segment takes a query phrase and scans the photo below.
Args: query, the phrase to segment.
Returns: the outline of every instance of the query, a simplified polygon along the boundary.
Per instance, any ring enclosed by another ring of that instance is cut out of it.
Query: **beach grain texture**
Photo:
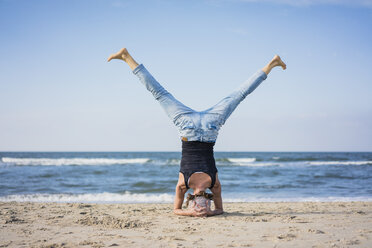
[[[198,218],[177,216],[172,214],[172,204],[103,204],[57,203],[5,202],[0,202],[0,247],[136,247],[372,247],[372,202],[321,202],[255,203],[226,203],[224,207],[226,211],[223,215],[205,218]]]

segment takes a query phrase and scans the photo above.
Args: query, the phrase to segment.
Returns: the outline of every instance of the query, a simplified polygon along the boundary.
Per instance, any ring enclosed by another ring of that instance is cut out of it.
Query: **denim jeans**
[[[245,97],[256,89],[267,76],[261,69],[253,75],[236,90],[209,109],[202,111],[196,111],[186,106],[178,100],[171,94],[161,86],[142,64],[133,70],[133,72],[153,95],[162,107],[178,129],[182,140],[187,141],[216,142],[219,130],[238,105]]]

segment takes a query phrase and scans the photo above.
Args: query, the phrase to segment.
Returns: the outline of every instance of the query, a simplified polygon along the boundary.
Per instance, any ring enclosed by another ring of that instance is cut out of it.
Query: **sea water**
[[[0,201],[70,202],[115,203],[155,203],[162,202],[169,203],[173,201],[175,187],[178,177],[181,153],[177,152],[0,152]],[[223,192],[222,197],[225,202],[288,201],[372,201],[372,152],[215,152],[215,157]]]

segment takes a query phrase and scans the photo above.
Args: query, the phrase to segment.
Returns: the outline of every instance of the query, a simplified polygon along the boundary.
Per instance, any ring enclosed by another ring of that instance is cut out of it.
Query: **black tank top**
[[[210,188],[210,190],[214,186],[216,179],[216,174],[218,171],[215,164],[213,149],[215,142],[187,141],[182,141],[182,157],[181,161],[180,172],[183,173],[186,187],[189,189],[188,181],[191,175],[196,172],[203,172],[207,174],[211,177],[212,182]]]

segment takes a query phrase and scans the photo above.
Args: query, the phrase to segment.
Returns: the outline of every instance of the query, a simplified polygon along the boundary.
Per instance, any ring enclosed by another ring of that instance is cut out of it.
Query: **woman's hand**
[[[197,202],[193,202],[193,204],[189,210],[190,212],[190,216],[197,217],[206,217],[208,215],[208,211],[207,208],[203,207],[200,207],[200,206],[195,203]]]
[[[191,206],[187,209],[174,209],[174,213],[177,215],[187,216],[198,217],[205,217],[209,214],[207,214],[207,210],[205,207],[201,207],[194,202],[192,206]]]
[[[217,210],[211,210],[207,212],[208,216],[211,216],[223,214],[223,210],[219,209],[215,209]]]
[[[220,209],[211,210],[211,203],[212,202],[208,201],[206,202],[207,206],[207,209],[206,207],[207,212],[207,216],[211,216],[218,215],[223,213],[223,211],[224,210]]]

